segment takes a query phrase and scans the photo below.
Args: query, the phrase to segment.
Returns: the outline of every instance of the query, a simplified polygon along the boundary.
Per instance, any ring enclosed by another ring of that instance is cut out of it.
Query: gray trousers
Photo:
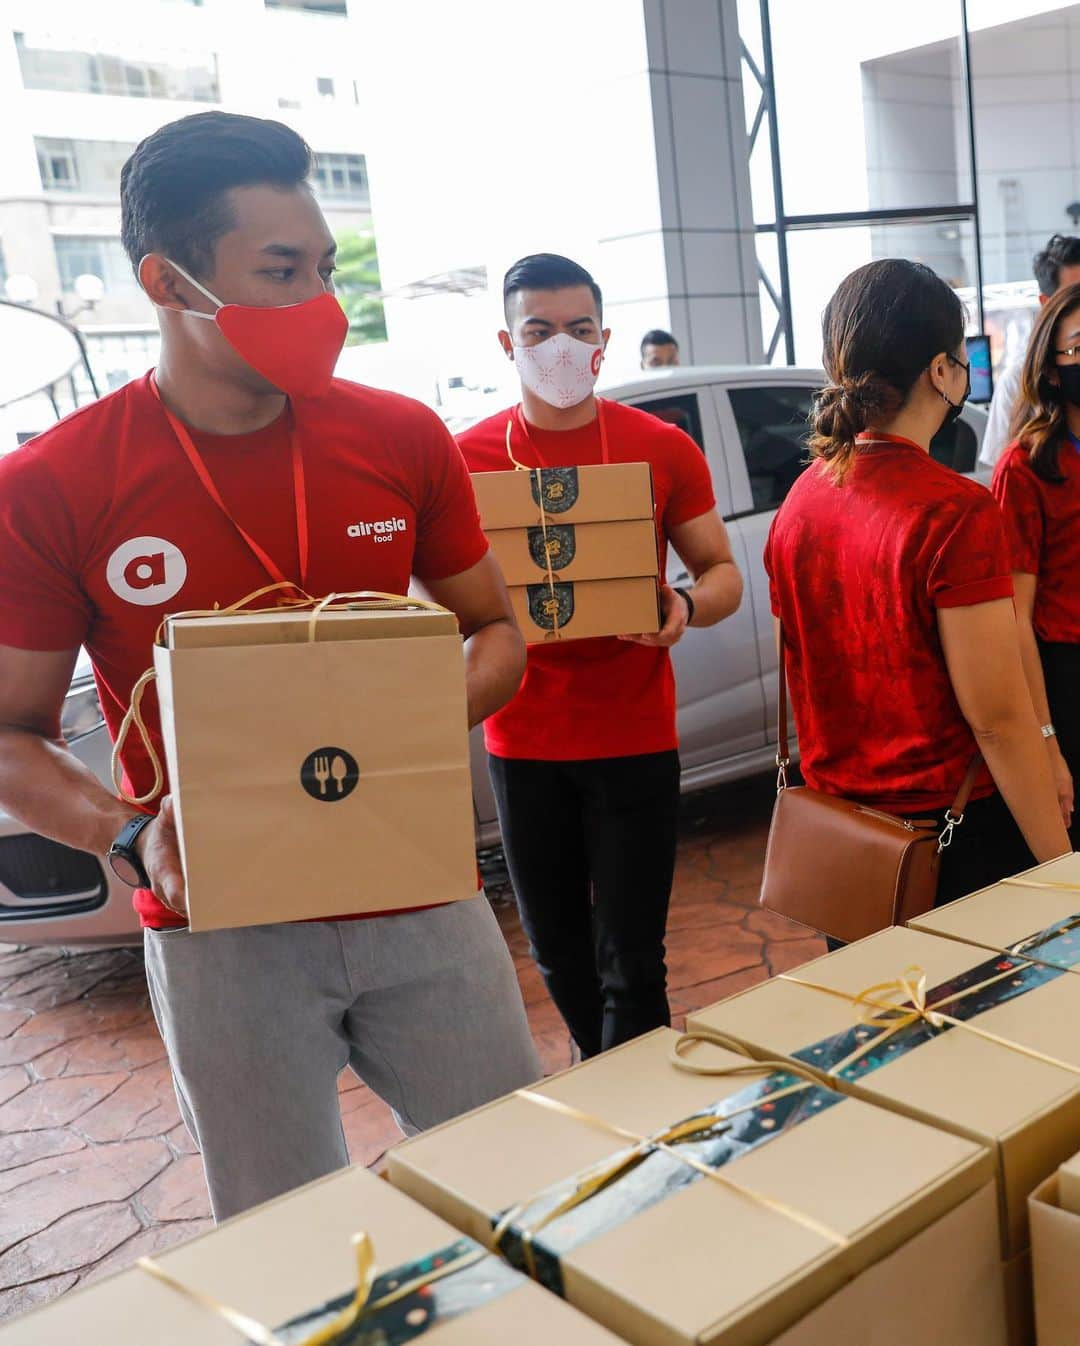
[[[146,970],[154,1013],[167,1049],[182,1115],[202,1153],[215,1218],[220,1220],[349,1164],[335,1084],[347,1065],[389,1105],[405,1134],[412,1134],[538,1079],[541,1073],[511,959],[487,900],[480,896],[439,908],[369,920],[294,923],[192,934],[186,931],[145,931]]]

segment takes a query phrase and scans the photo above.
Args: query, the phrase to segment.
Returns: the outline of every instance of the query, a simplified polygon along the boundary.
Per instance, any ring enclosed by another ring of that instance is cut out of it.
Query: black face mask
[[[970,394],[971,384],[970,363],[965,364],[950,353],[947,358],[950,362],[964,369],[966,374],[966,384],[964,393],[959,402],[953,403],[943,391],[941,395],[947,406],[946,413],[942,423],[942,429],[954,423],[959,417]]]
[[[1057,366],[1057,371],[1062,400],[1075,407],[1080,407],[1080,365],[1069,365],[1065,366]]]

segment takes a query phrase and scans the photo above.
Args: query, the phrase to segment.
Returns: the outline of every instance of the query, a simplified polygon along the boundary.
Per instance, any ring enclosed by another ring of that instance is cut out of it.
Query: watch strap
[[[108,853],[110,859],[116,855],[122,856],[132,867],[139,879],[138,887],[150,887],[150,882],[140,857],[135,849],[135,842],[145,827],[154,821],[154,814],[137,814],[128,820],[117,835]]]
[[[694,601],[688,589],[686,588],[678,587],[674,590],[685,600],[688,611],[687,625],[692,624],[696,610]]]

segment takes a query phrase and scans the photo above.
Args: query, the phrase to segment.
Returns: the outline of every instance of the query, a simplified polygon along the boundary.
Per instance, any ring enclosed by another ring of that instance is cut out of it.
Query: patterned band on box
[[[577,467],[534,468],[530,473],[530,483],[533,500],[545,513],[553,514],[565,513],[577,503],[579,496],[579,480]]]
[[[573,618],[575,610],[574,587],[572,583],[559,582],[551,584],[538,584],[526,586],[529,614],[535,625],[544,631],[557,635]]]
[[[786,1133],[803,1122],[844,1101],[844,1096],[830,1089],[778,1071],[600,1163],[543,1192],[493,1220],[499,1249],[509,1262],[560,1295],[565,1292],[559,1258],[690,1185],[706,1179],[706,1174],[677,1157],[681,1154],[714,1171]]]
[[[573,563],[576,556],[576,531],[573,524],[553,525],[529,527],[527,531],[528,548],[531,559],[540,570],[557,572]]]
[[[517,1288],[521,1283],[517,1274],[495,1255],[487,1253],[471,1239],[463,1239],[446,1248],[376,1277],[365,1309],[353,1325],[327,1339],[323,1334],[355,1299],[352,1290],[275,1328],[272,1337],[283,1346],[302,1346],[314,1340],[329,1346],[405,1346],[440,1324],[474,1310]],[[445,1274],[442,1269],[463,1261],[462,1268]]]
[[[817,1070],[835,1074],[839,1078],[855,1081],[905,1055],[922,1044],[954,1029],[955,1024],[930,1022],[937,1007],[948,1010],[948,1017],[962,1024],[1068,974],[1068,970],[1080,964],[1080,931],[1073,917],[1011,946],[1016,951],[1034,949],[1030,958],[1019,952],[997,954],[924,993],[928,1017],[915,1017],[898,1028],[896,1020],[860,1024],[792,1053],[793,1057]],[[894,1006],[897,1012],[914,1007],[912,1000]],[[797,975],[785,974],[784,978],[803,985]]]

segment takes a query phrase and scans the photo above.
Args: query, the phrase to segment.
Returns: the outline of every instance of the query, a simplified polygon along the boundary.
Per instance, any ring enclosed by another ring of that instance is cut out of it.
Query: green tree
[[[349,230],[338,237],[337,270],[334,278],[336,293],[350,321],[350,329],[347,344],[353,345],[387,340],[383,303],[378,295],[380,280],[375,234]]]

